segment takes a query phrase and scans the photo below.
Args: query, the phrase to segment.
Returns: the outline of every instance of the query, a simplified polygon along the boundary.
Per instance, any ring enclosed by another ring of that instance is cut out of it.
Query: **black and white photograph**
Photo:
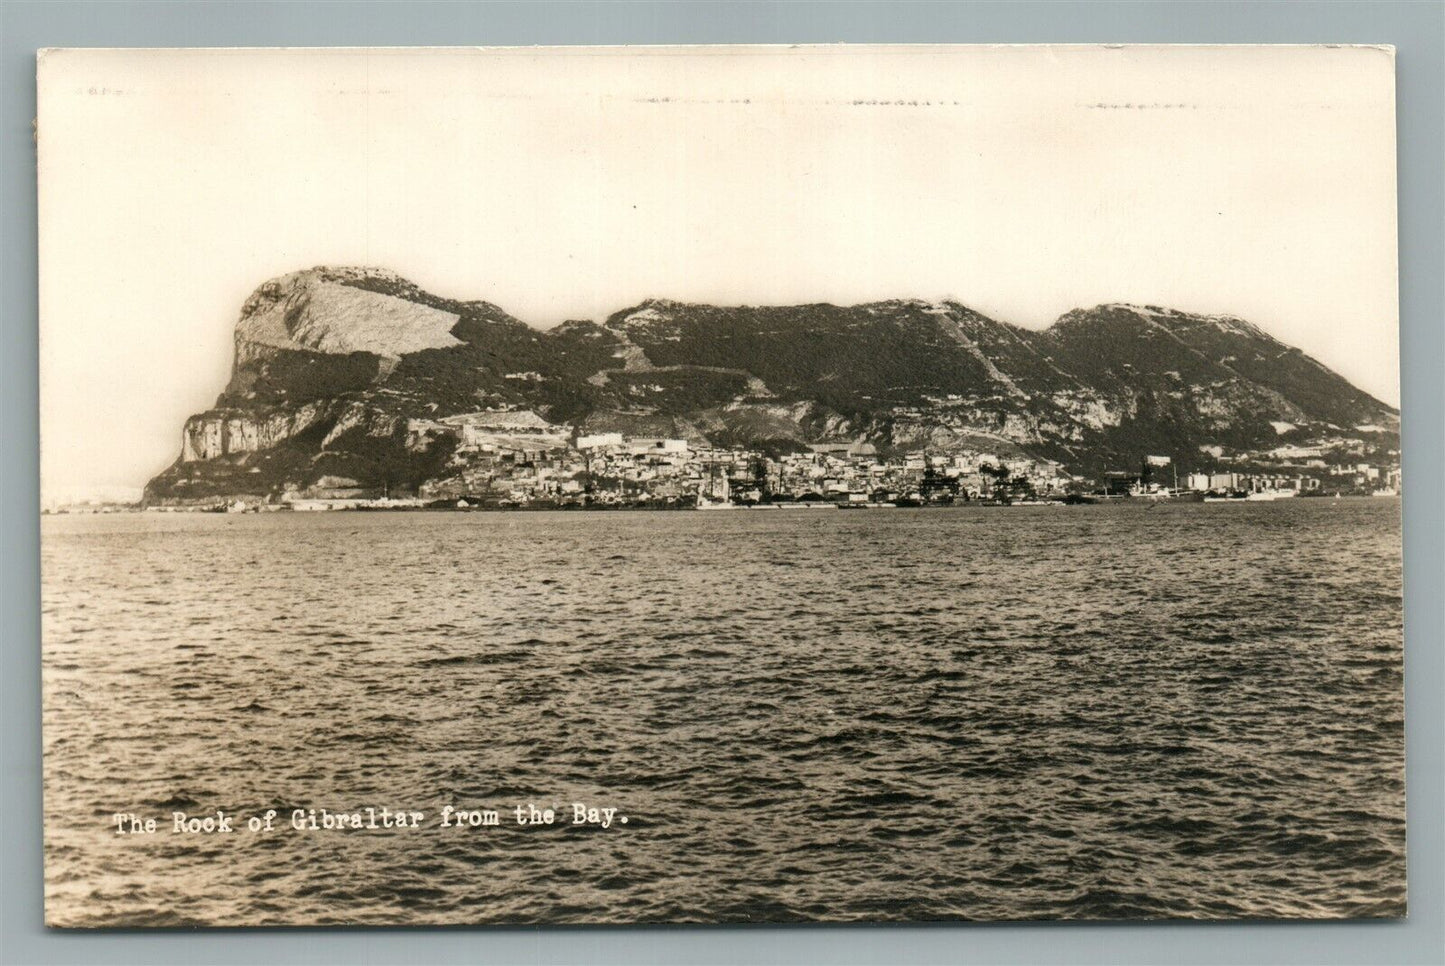
[[[1399,919],[1407,915],[1394,49],[1383,46],[773,46],[42,50],[37,57],[45,923],[61,928],[1123,920]]]

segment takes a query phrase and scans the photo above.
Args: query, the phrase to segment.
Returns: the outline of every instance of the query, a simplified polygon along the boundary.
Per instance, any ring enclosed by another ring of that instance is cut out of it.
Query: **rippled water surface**
[[[380,513],[46,517],[43,528],[47,914],[52,925],[577,922],[1402,915],[1405,901],[1399,506],[1396,500],[1298,500],[1242,505],[701,513]],[[294,807],[350,812],[366,806],[424,810],[422,828],[296,832],[287,820]],[[172,835],[171,815],[220,809],[240,817],[234,834]],[[501,811],[499,827],[438,828],[444,804]],[[572,801],[619,809],[611,828],[572,827]],[[111,815],[127,811],[161,820],[156,835],[116,835]],[[518,826],[512,808],[564,806],[557,825]],[[243,817],[279,810],[274,831],[247,832]]]

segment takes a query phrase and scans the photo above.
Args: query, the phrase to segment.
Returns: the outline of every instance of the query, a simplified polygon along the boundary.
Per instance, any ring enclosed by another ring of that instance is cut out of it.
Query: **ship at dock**
[[[1204,492],[1179,488],[1177,474],[1170,457],[1147,456],[1142,460],[1138,473],[1113,471],[1105,474],[1104,489],[1080,496],[1078,502],[1090,504],[1117,503],[1149,505],[1204,502]],[[1169,467],[1174,475],[1172,485],[1155,480],[1155,470]]]
[[[1242,491],[1235,491],[1220,495],[1209,495],[1204,498],[1209,502],[1243,503],[1248,502],[1270,502],[1281,499],[1293,498],[1298,495],[1297,491],[1285,489],[1267,488],[1258,490]]]

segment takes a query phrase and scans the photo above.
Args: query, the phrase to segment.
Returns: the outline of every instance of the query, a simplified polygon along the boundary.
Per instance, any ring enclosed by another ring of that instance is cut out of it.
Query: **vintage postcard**
[[[45,916],[54,927],[1402,917],[1406,913],[1394,51],[1375,47],[774,47],[40,51],[39,57]]]

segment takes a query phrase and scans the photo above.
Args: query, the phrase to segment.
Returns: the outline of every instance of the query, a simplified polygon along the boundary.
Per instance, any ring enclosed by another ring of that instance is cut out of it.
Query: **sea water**
[[[732,513],[618,512],[146,514],[46,517],[42,526],[46,895],[53,925],[585,922],[1394,916],[1404,913],[1404,814],[1399,501],[1296,499],[1279,503]],[[377,827],[321,827],[321,816],[367,815],[425,815]],[[176,832],[173,821],[219,815],[233,832]],[[157,822],[155,833],[127,830],[118,815]]]

